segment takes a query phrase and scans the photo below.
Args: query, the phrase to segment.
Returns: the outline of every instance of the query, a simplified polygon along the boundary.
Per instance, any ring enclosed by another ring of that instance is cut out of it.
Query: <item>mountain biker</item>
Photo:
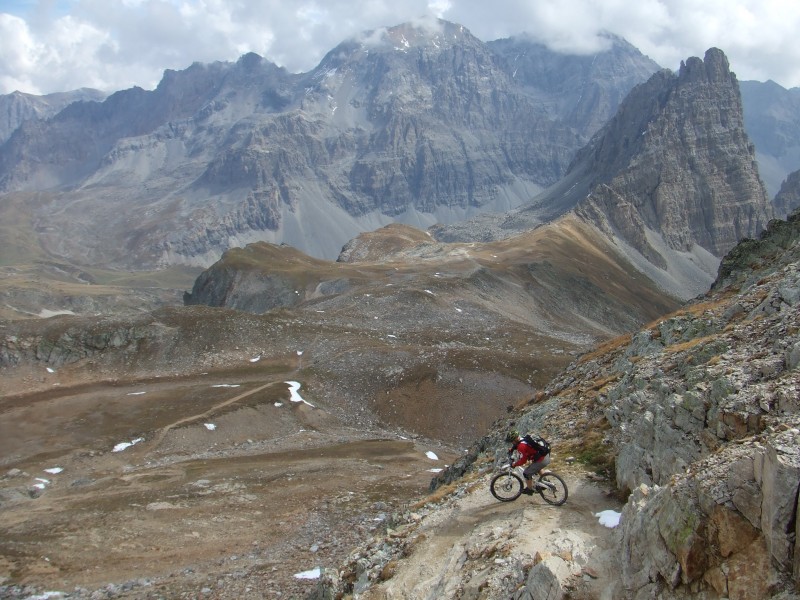
[[[517,461],[513,462],[512,467],[518,467],[530,462],[523,472],[526,484],[526,486],[522,491],[523,494],[530,495],[534,494],[532,477],[552,462],[549,453],[535,444],[521,438],[518,431],[511,429],[506,436],[506,441],[512,443],[512,447],[508,451],[510,461],[515,449],[520,455]],[[525,436],[530,440],[530,436]]]

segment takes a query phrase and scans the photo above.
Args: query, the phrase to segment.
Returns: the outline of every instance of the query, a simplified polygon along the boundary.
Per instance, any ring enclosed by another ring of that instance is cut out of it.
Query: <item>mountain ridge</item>
[[[308,74],[290,75],[251,53],[233,64],[194,65],[182,72],[168,72],[155,91],[133,90],[115,93],[101,105],[76,105],[49,122],[27,123],[0,148],[0,181],[5,192],[27,188],[46,189],[52,200],[37,211],[44,247],[77,263],[124,268],[155,268],[173,263],[209,266],[225,248],[257,241],[286,242],[319,257],[335,258],[342,245],[361,232],[399,221],[424,228],[436,222],[452,222],[485,210],[509,210],[559,178],[594,124],[575,129],[559,116],[577,102],[575,95],[557,101],[559,113],[548,114],[539,101],[545,90],[532,91],[532,81],[514,81],[512,65],[458,25],[442,22],[437,25],[452,42],[435,47],[430,32],[405,26],[376,31],[371,41],[345,41]],[[612,79],[591,71],[579,77],[590,99],[599,95],[588,90],[614,88],[597,105],[600,116],[608,112],[637,74]],[[641,74],[655,65],[628,46],[612,46],[609,63],[637,64]],[[391,36],[414,38],[407,31],[418,31],[417,46],[396,45]],[[534,55],[545,51],[522,40],[515,43]],[[103,228],[88,218],[87,212],[103,222]],[[144,205],[144,217],[130,213]]]
[[[541,227],[560,213],[571,211],[604,232],[631,262],[666,289],[686,300],[706,290],[715,276],[719,258],[744,237],[756,237],[774,213],[758,174],[753,147],[745,132],[738,84],[722,51],[709,48],[704,60],[696,57],[688,59],[677,74],[663,69],[631,90],[615,114],[577,154],[563,179],[522,207],[503,215],[483,215],[471,221],[431,229],[436,238],[444,241],[500,239],[529,228]]]

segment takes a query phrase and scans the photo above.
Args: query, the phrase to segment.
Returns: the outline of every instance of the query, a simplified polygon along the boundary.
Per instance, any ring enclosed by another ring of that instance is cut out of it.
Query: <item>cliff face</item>
[[[660,68],[658,64],[640,53],[625,40],[608,35],[608,50],[594,55],[574,56],[557,53],[524,37],[519,37],[489,42],[488,46],[503,59],[506,71],[513,75],[514,80],[542,100],[541,105],[551,118],[569,124],[586,141],[612,117],[630,89],[645,81]]]
[[[576,208],[578,214],[631,245],[657,267],[667,268],[667,260],[659,251],[653,237],[660,237],[667,248],[688,253],[697,245],[720,258],[742,238],[756,236],[766,225],[773,212],[758,174],[753,146],[749,141],[744,129],[738,84],[723,53],[711,48],[703,59],[691,58],[682,64],[678,75],[663,70],[632,91],[612,120],[576,158],[570,170],[590,173],[589,194]]]
[[[604,413],[611,426],[609,435],[618,451],[616,470],[618,484],[634,491],[623,514],[622,549],[631,560],[624,564],[623,581],[628,589],[700,588],[727,597],[762,598],[800,581],[796,525],[800,463],[799,436],[800,346],[800,274],[798,268],[800,229],[796,214],[789,222],[775,222],[759,242],[745,244],[737,253],[740,259],[751,256],[747,266],[734,266],[738,261],[724,260],[726,275],[733,283],[688,309],[685,316],[663,320],[655,328],[638,334],[618,360],[641,359],[597,400],[605,404]]]
[[[786,89],[774,82],[741,81],[740,86],[744,110],[744,121],[749,137],[755,146],[761,176],[771,198],[777,193],[788,174],[796,170],[800,164],[800,88]],[[788,213],[775,213],[779,217],[784,218]]]

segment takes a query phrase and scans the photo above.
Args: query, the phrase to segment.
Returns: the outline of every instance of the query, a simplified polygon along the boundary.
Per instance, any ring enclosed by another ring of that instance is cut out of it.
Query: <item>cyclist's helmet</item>
[[[516,429],[513,429],[509,430],[506,436],[506,441],[509,442],[514,442],[518,440],[520,436],[518,431]]]

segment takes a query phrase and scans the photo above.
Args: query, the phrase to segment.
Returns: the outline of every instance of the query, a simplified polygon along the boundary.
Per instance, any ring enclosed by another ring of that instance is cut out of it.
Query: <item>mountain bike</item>
[[[493,477],[490,483],[490,489],[493,496],[503,502],[515,501],[520,496],[525,485],[522,467],[512,468],[509,462],[499,467],[500,472]],[[556,506],[564,505],[568,496],[568,488],[562,477],[547,469],[540,471],[538,480],[534,481],[533,488],[547,503]]]

